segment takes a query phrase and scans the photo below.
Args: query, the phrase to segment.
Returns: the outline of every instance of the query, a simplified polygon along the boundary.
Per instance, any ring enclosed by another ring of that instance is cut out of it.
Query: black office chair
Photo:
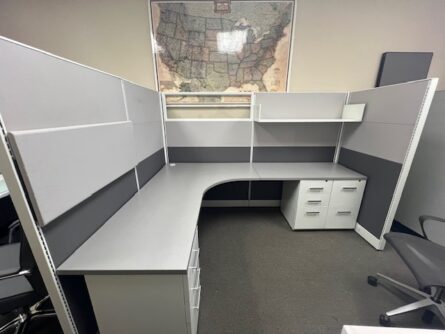
[[[14,333],[24,333],[31,321],[34,319],[46,317],[55,317],[55,313],[51,306],[47,309],[42,309],[46,304],[50,304],[45,287],[26,239],[22,231],[20,243],[7,244],[0,247],[0,314],[4,315],[12,313],[13,319],[0,327],[0,333],[10,332],[14,329]]]
[[[400,291],[418,300],[417,301],[385,313],[380,316],[380,323],[384,326],[389,326],[391,321],[391,317],[398,315],[407,313],[418,310],[425,310],[423,318],[425,322],[430,323],[435,314],[445,325],[445,305],[442,300],[445,284],[445,248],[443,245],[444,240],[435,240],[442,230],[441,236],[445,235],[445,219],[426,215],[419,217],[420,224],[423,234],[423,238],[408,234],[391,232],[384,236],[387,241],[394,248],[413,274],[420,288],[418,289],[408,286],[382,274],[378,273],[377,277],[373,276],[368,276],[368,283],[373,286],[377,286],[378,282],[381,280]]]

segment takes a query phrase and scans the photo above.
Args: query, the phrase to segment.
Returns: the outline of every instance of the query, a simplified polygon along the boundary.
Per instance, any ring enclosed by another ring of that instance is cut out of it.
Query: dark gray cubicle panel
[[[387,52],[382,55],[382,57],[377,78],[376,87],[401,83],[411,81],[419,80],[427,78],[433,55],[433,52]]]
[[[344,125],[341,149],[338,162],[343,165],[367,176],[367,183],[358,219],[357,232],[378,249],[382,249],[385,243],[382,235],[390,230],[395,213],[428,112],[430,103],[437,84],[437,79],[429,79],[350,93],[349,103],[367,103],[362,123]]]

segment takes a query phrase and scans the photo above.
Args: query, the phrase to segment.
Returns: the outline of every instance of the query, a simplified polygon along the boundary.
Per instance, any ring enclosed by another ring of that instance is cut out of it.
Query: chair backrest
[[[429,240],[440,245],[445,246],[445,219],[429,216],[421,216],[419,218],[424,236]]]
[[[20,251],[20,270],[29,270],[30,274],[26,275],[26,277],[33,288],[36,294],[42,297],[47,296],[47,291],[42,278],[39,271],[35,260],[30,247],[23,230],[21,230]]]

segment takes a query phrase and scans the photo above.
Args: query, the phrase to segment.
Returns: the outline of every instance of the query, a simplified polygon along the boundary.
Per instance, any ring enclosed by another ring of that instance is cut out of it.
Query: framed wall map
[[[176,2],[160,1],[151,3],[153,40],[159,89],[164,92],[217,92],[286,91],[287,87],[289,62],[292,37],[293,1],[232,1],[230,5],[230,13],[214,13],[214,1],[192,1]]]

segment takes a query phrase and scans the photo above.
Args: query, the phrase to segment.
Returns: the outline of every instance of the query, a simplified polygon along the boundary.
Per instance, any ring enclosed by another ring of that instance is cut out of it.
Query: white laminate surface
[[[93,274],[163,272],[186,272],[203,195],[207,189],[224,182],[247,180],[276,179],[309,179],[324,178],[341,179],[364,178],[364,176],[340,166],[328,163],[295,164],[291,163],[258,164],[240,163],[185,163],[165,167],[157,174],[127,203],[65,261],[58,269],[58,274]]]

